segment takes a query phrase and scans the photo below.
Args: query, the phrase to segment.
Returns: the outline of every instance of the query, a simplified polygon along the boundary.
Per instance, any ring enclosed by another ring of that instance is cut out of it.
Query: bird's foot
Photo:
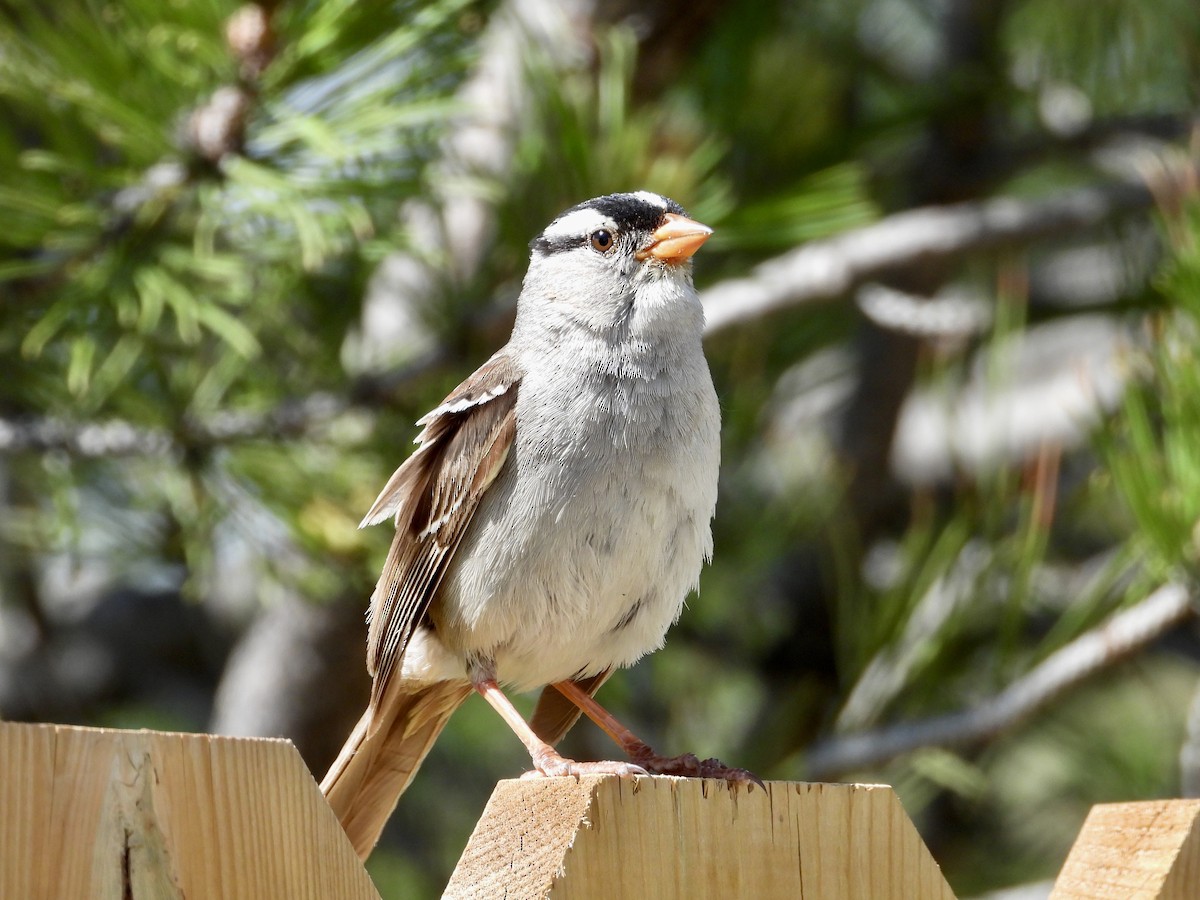
[[[636,763],[617,761],[605,761],[579,762],[562,756],[552,750],[548,753],[534,753],[532,760],[535,767],[533,771],[525,773],[522,778],[573,776],[577,778],[586,775],[616,775],[622,777],[644,776],[650,774],[646,769]]]
[[[751,789],[755,786],[765,789],[765,784],[759,777],[746,769],[730,767],[715,758],[700,760],[692,752],[673,757],[664,757],[650,751],[633,755],[633,760],[636,764],[652,774],[656,774],[700,778],[721,779],[736,785],[745,785]]]

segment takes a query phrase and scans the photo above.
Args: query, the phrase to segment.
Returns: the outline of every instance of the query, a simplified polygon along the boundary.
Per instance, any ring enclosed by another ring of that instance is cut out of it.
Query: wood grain
[[[1050,900],[1196,900],[1200,895],[1200,800],[1165,800],[1161,801],[1096,805],[1092,808],[1054,886]]]
[[[953,894],[890,787],[772,782],[763,790],[732,789],[724,782],[658,777],[627,780],[602,775],[575,780],[571,778],[503,781],[497,786],[443,897],[574,900],[746,898],[803,898],[807,900],[953,900]]]
[[[179,900],[201,898],[258,898],[378,900],[378,894],[294,747],[288,741],[43,725],[0,723],[0,897],[66,900]]]

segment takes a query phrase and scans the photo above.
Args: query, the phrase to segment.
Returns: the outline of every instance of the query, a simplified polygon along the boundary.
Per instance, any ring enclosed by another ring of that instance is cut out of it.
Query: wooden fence
[[[0,723],[0,898],[26,900],[220,900],[224,898],[354,900],[379,897],[298,754],[288,741]],[[764,792],[687,779],[594,777],[503,781],[497,786],[446,889],[445,897],[572,900],[627,898],[863,900],[951,900],[955,897],[890,787],[772,782]],[[1052,892],[1051,898],[1200,899],[1200,800],[1101,805],[1092,810]]]

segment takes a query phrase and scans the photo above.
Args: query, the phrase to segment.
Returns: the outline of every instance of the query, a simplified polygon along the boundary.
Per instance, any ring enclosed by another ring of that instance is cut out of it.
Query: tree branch
[[[847,295],[852,289],[883,274],[918,262],[939,261],[962,255],[981,253],[1093,228],[1128,214],[1145,211],[1166,196],[1177,196],[1187,189],[1188,179],[1195,176],[1195,168],[1173,172],[1153,189],[1145,184],[1120,182],[1074,190],[1045,200],[1005,198],[939,207],[926,207],[900,212],[873,224],[824,240],[810,243],[758,265],[748,277],[723,281],[702,292],[709,335],[808,302],[833,300]]]
[[[163,429],[138,426],[122,420],[102,422],[73,422],[56,418],[33,418],[25,420],[0,420],[0,454],[60,451],[82,458],[105,458],[131,456],[163,456],[189,448],[200,448],[262,437],[293,437],[307,432],[335,418],[353,405],[345,398],[329,393],[319,393],[282,404],[267,413],[225,411],[202,422],[188,423],[176,434]]]
[[[101,422],[74,422],[56,417],[0,418],[0,455],[58,451],[82,458],[166,455],[188,449],[200,449],[254,439],[304,436],[352,409],[374,410],[388,406],[407,388],[449,361],[450,353],[438,349],[386,374],[359,376],[345,394],[324,391],[285,401],[269,411],[222,411],[202,420],[186,420],[177,432],[159,428],[140,426],[118,419]]]
[[[1107,621],[1058,650],[998,694],[967,709],[932,718],[831,738],[816,745],[807,756],[804,777],[819,781],[846,772],[877,766],[914,749],[937,746],[960,746],[985,740],[1040,710],[1069,689],[1147,646],[1169,629],[1195,614],[1189,589],[1179,584],[1167,583],[1134,606],[1113,615]]]
[[[175,440],[165,431],[143,428],[118,420],[102,423],[74,423],[52,418],[23,420],[0,420],[0,454],[58,451],[84,458],[167,455],[175,446]]]

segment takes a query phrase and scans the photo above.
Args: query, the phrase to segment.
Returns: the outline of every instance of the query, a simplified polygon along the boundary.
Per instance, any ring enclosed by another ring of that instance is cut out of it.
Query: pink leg
[[[722,779],[732,782],[765,787],[760,779],[747,770],[729,767],[716,759],[699,760],[694,754],[689,753],[674,757],[663,757],[658,754],[607,711],[588,693],[570,681],[554,683],[554,687],[576,705],[598,726],[610,736],[637,765],[652,773],[678,776]]]
[[[589,762],[577,762],[564,757],[537,736],[493,679],[478,679],[474,684],[475,690],[483,696],[524,744],[530,755],[535,769],[543,775],[550,776],[605,774],[613,774],[624,777],[649,774],[645,769],[632,763],[611,761]]]

